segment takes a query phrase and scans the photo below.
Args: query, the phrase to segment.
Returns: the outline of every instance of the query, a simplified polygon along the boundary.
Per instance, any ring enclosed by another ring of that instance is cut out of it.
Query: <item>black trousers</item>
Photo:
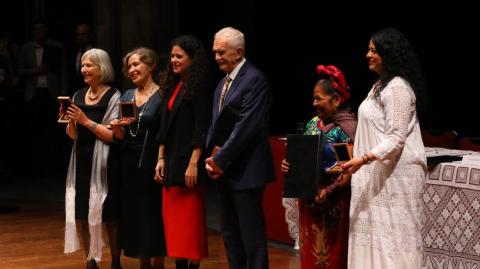
[[[222,223],[222,231],[229,265],[231,269],[266,269],[269,267],[268,256],[268,251],[263,208],[263,199],[264,187],[238,191],[232,190],[225,184],[220,184],[221,211]]]

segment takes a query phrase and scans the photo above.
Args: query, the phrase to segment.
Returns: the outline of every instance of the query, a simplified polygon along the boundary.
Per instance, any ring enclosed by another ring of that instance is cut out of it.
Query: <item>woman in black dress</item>
[[[112,257],[112,268],[120,268],[120,254],[116,246],[116,226],[118,199],[118,160],[115,147],[111,143],[113,139],[113,134],[109,122],[118,117],[118,105],[120,97],[120,92],[106,84],[114,80],[114,73],[109,56],[105,51],[98,49],[91,49],[84,53],[82,57],[81,71],[85,82],[89,87],[80,90],[73,95],[73,103],[67,108],[61,106],[61,112],[66,112],[66,116],[69,120],[67,127],[67,135],[74,141],[68,170],[66,186],[66,218],[65,241],[65,252],[70,253],[80,248],[77,231],[80,230],[83,245],[87,258],[87,268],[93,269],[98,268],[96,264],[101,258],[103,244],[102,235],[102,223],[106,223]]]
[[[158,56],[153,50],[142,47],[129,52],[124,58],[124,73],[136,85],[136,89],[130,89],[121,96],[121,102],[135,102],[136,108],[136,116],[135,120],[125,119],[116,119],[111,122],[115,137],[123,140],[122,147],[122,195],[121,220],[119,224],[119,245],[126,256],[140,258],[140,269],[155,268],[163,268],[163,257],[166,252],[163,224],[161,213],[162,207],[162,193],[161,184],[154,181],[154,177],[158,144],[155,140],[160,120],[160,107],[162,100],[158,90]]]

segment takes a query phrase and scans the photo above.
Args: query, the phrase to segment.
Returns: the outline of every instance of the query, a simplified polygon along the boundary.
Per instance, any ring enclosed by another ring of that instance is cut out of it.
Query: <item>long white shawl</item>
[[[107,165],[109,150],[109,145],[97,138],[95,142],[92,160],[89,203],[89,209],[88,218],[90,237],[90,247],[87,260],[94,259],[100,262],[104,243],[102,237],[102,216],[103,204],[106,198],[108,190],[107,177]],[[75,189],[76,177],[76,139],[72,148],[66,182],[65,207],[66,214],[65,241],[64,253],[70,253],[80,249],[80,245],[76,228],[75,211],[75,197],[76,193]],[[118,105],[120,98],[120,92],[116,91],[110,100],[105,114],[102,120],[102,125],[107,125],[114,119],[118,117]]]

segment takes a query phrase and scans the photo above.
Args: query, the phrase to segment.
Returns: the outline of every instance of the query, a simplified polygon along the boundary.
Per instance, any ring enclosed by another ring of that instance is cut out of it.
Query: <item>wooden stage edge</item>
[[[64,203],[45,201],[5,200],[0,199],[0,205],[20,207],[18,211],[6,212],[0,215],[0,269],[81,269],[85,268],[83,249],[68,255],[63,254],[64,214]],[[213,230],[209,230],[208,240],[209,252],[209,258],[202,261],[200,269],[224,269],[228,268],[221,235]],[[295,253],[270,245],[269,252],[270,268],[281,269],[296,269],[300,268],[299,258]],[[134,269],[139,268],[138,260],[122,256],[122,269]],[[98,264],[101,269],[110,269],[110,254],[107,246],[103,254],[103,260]],[[165,263],[166,268],[175,268],[174,261],[170,258],[166,258]]]

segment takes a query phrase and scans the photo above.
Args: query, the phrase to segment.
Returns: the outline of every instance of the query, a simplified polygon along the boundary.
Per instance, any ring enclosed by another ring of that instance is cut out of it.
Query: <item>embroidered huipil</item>
[[[350,209],[349,253],[349,268],[389,269],[420,268],[422,259],[422,192],[427,169],[425,153],[415,106],[415,95],[408,82],[399,77],[395,77],[385,87],[377,99],[374,95],[374,87],[359,107],[358,114],[358,123],[356,137],[354,145],[354,156],[358,157],[369,152],[373,153],[377,160],[368,165],[364,165],[353,175],[351,183],[352,194]]]

